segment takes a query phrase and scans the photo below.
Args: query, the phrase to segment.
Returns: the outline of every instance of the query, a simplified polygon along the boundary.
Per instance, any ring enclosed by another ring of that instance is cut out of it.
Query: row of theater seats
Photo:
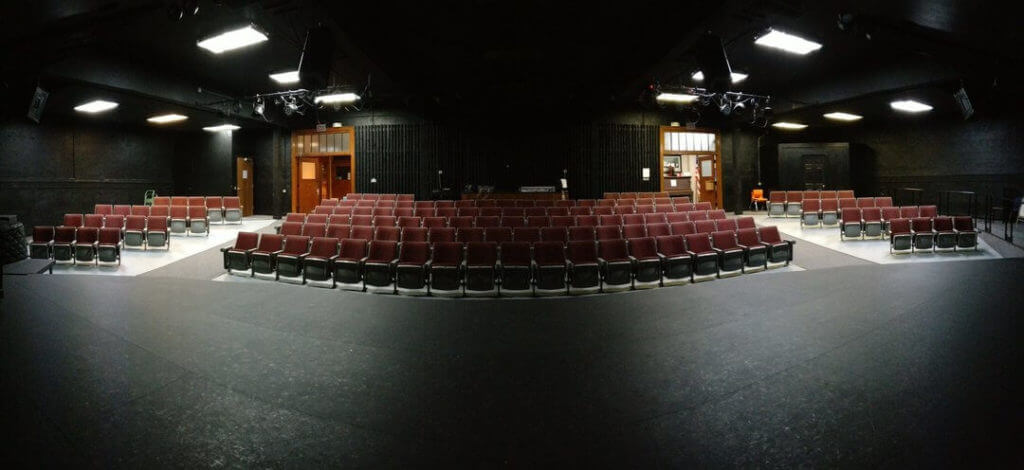
[[[317,207],[329,208],[346,207],[369,208],[406,208],[411,207],[417,209],[440,208],[522,208],[526,209],[535,208],[561,208],[584,207],[652,206],[677,207],[681,204],[692,204],[688,197],[676,198],[669,198],[664,198],[594,200],[590,199],[546,201],[520,200],[448,200],[426,201],[400,200],[349,200],[323,199]],[[709,209],[711,205],[708,201],[698,204]]]
[[[769,196],[767,207],[768,207],[768,213],[770,217],[800,217],[802,213],[802,202],[806,200],[817,200],[824,201],[828,200],[855,199],[854,190],[823,191],[809,190],[807,191],[772,191]]]
[[[74,247],[78,242],[89,243],[96,241],[94,234],[106,232],[111,233],[118,232],[118,247],[137,249],[161,248],[170,250],[170,237],[169,218],[164,216],[142,216],[132,215],[125,217],[120,215],[80,214],[65,214],[62,226],[36,226],[33,230],[33,239],[30,245],[30,257],[43,259],[51,258],[59,262],[69,261],[68,251],[62,248],[54,250],[53,246],[66,247]]]
[[[857,208],[864,209],[893,207],[892,197],[862,197],[860,198],[828,199],[806,199],[800,203],[800,209],[801,225],[806,226],[833,226],[839,223],[840,211],[851,208]]]
[[[279,234],[287,236],[298,236],[344,238],[353,238],[366,240],[411,241],[458,241],[462,242],[481,241],[503,242],[508,241],[570,241],[589,240],[593,241],[636,238],[648,236],[677,235],[756,228],[752,217],[744,217],[735,219],[700,220],[695,221],[656,222],[620,225],[575,226],[511,227],[494,226],[486,227],[457,227],[435,226],[431,227],[415,226],[327,224],[317,220],[302,222],[286,222],[279,227]]]
[[[33,228],[32,240],[29,246],[29,256],[34,259],[51,259],[58,264],[99,265],[120,265],[121,261],[122,233],[121,229],[116,227],[101,227],[37,226]]]
[[[841,239],[852,238],[874,238],[881,237],[883,233],[888,231],[889,221],[900,218],[908,219],[923,218],[930,220],[938,216],[937,206],[931,205],[924,206],[880,207],[866,207],[862,208],[850,207],[841,209],[839,222]]]
[[[666,198],[670,196],[668,192],[604,192],[602,199],[632,199],[651,198],[662,197]]]
[[[126,216],[119,214],[64,214],[63,226],[82,227],[118,227],[125,229],[130,225],[134,227],[150,225],[147,221],[159,218],[166,219],[167,230],[170,234],[179,235],[209,235],[210,221],[204,208],[189,206],[133,206],[131,215]]]
[[[529,217],[534,216],[572,216],[593,215],[667,213],[675,212],[706,211],[712,210],[710,203],[681,203],[674,205],[608,206],[540,207],[419,207],[370,207],[348,206],[316,206],[312,213],[324,215],[340,214],[378,216],[448,217],[505,216]]]
[[[888,229],[890,241],[890,253],[944,252],[960,250],[977,250],[978,240],[972,217],[968,216],[947,217],[943,216],[932,217],[898,218],[888,220]]]
[[[782,240],[775,226],[679,235],[675,234],[594,240],[478,241],[460,242],[451,238],[407,241],[270,234],[240,232],[233,247],[222,249],[227,272],[298,283],[363,291],[417,295],[478,296],[503,295],[551,295],[605,292],[679,284],[756,271],[787,264],[793,258],[792,241]]]
[[[415,216],[365,215],[288,213],[284,219],[285,223],[293,222],[323,224],[336,224],[411,227],[496,227],[560,227],[665,223],[728,219],[724,210],[712,210],[710,211],[696,211],[663,213],[587,215],[571,216],[487,216],[419,217]],[[748,216],[744,219],[754,220]]]
[[[414,195],[412,194],[377,193],[350,193],[345,196],[345,200],[396,200],[403,201],[407,200],[409,201],[414,200]],[[338,199],[323,199],[326,201],[338,201]]]
[[[172,197],[158,196],[153,198],[152,211],[169,212],[175,207],[180,207],[192,217],[200,211],[205,212],[208,221],[218,223],[241,223],[242,211],[240,200],[237,196],[176,196]],[[106,215],[160,215],[162,214],[143,213],[147,206],[96,204],[94,208],[94,213]]]

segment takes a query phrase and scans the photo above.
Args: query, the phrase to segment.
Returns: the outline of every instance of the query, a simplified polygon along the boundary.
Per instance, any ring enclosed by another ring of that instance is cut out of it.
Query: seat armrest
[[[424,268],[427,269],[428,269],[432,266],[433,262],[432,258],[431,260],[427,260],[424,264]]]
[[[327,261],[330,263],[332,263],[337,260],[340,256],[340,254],[336,254],[328,258]]]
[[[724,250],[714,247],[712,247],[712,252],[713,250],[716,254],[721,255],[724,253]]]
[[[369,257],[367,255],[359,260],[359,264],[362,265],[363,265],[367,262]]]

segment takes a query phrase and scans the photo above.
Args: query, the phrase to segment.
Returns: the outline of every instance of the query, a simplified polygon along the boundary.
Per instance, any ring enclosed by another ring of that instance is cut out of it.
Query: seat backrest
[[[634,214],[636,211],[634,206],[630,205],[624,205],[620,206],[615,206],[612,213],[621,215],[630,214]]]
[[[374,240],[369,243],[367,262],[388,263],[397,258],[398,252],[398,242],[390,240]]]
[[[98,240],[98,236],[100,228],[96,227],[82,227],[77,230],[76,239],[76,243],[81,244],[90,244],[94,243]]]
[[[351,214],[341,213],[336,212],[328,217],[328,224],[340,224],[351,225]]]
[[[286,236],[291,235],[301,235],[303,226],[303,224],[299,222],[286,222],[281,225],[281,229],[279,233]]]
[[[837,194],[837,192],[833,190],[822,190],[820,193],[820,199],[838,199]]]
[[[786,195],[787,195],[786,191],[778,191],[774,190],[769,193],[769,201],[773,203],[782,203],[786,202]]]
[[[449,226],[455,228],[459,228],[472,227],[474,222],[474,218],[469,216],[460,216],[456,217],[449,218]]]
[[[502,208],[495,206],[487,206],[485,207],[479,207],[480,211],[479,216],[485,216],[500,217],[502,213]]]
[[[564,246],[561,242],[555,241],[539,241],[533,244],[535,262],[540,266],[556,266],[565,264],[565,257]]]
[[[171,206],[171,198],[164,196],[157,196],[153,198],[152,206]]]
[[[933,218],[933,226],[935,231],[940,232],[949,232],[953,231],[953,219],[950,217],[941,216]]]
[[[459,212],[458,208],[452,207],[437,207],[435,212],[436,216],[449,218],[457,216]]]
[[[890,220],[900,218],[900,210],[898,207],[894,207],[888,206],[890,207],[883,207],[879,210],[881,210],[881,215],[883,220]]]
[[[188,196],[187,199],[187,205],[192,206],[202,207],[206,207],[205,197],[201,196]]]
[[[626,214],[622,216],[622,220],[621,225],[629,225],[644,224],[644,214]],[[609,225],[611,224],[606,224],[602,223],[605,225]]]
[[[180,205],[188,206],[188,198],[184,196],[174,196],[170,198],[170,206],[182,206]]]
[[[716,231],[730,231],[734,232],[739,229],[735,219],[721,219],[719,220],[715,220],[715,225]]]
[[[687,212],[689,220],[694,222],[704,220],[708,220],[707,213],[706,211],[695,210]]]
[[[600,225],[600,216],[594,215],[581,215],[576,217],[576,226],[585,227],[595,227]]]
[[[463,260],[463,244],[458,242],[437,242],[432,244],[432,265],[437,266],[457,266],[461,264]]]
[[[351,226],[347,224],[330,224],[328,226],[326,236],[331,238],[342,239],[349,238],[351,231]]]
[[[652,237],[663,236],[671,234],[671,230],[669,224],[665,223],[648,223],[646,227],[647,236]]]
[[[655,212],[658,213],[667,213],[674,212],[675,210],[674,206],[670,204],[657,204],[655,207]]]
[[[352,225],[350,233],[350,238],[359,239],[367,241],[367,242],[373,239],[374,233],[374,228],[369,225]]]
[[[223,198],[220,196],[205,196],[205,204],[207,208],[220,209],[224,207]]]
[[[736,248],[737,244],[734,232],[732,231],[716,231],[711,233],[711,239],[714,247],[720,249],[727,249]]]
[[[802,203],[802,210],[805,212],[815,212],[819,211],[821,203],[819,199],[804,199]]]
[[[685,222],[689,221],[688,212],[680,212],[676,212],[668,213],[666,216],[667,223]]]
[[[840,209],[851,208],[857,208],[857,200],[853,198],[842,198],[838,200]]]
[[[564,206],[560,207],[547,207],[547,215],[550,217],[565,216],[569,216],[569,210],[571,206]],[[571,203],[571,201],[556,201],[556,203]]]
[[[788,203],[797,203],[802,201],[803,197],[803,191],[786,191],[786,199]]]
[[[326,236],[327,224],[321,224],[307,223],[303,225],[301,234],[310,238],[317,237],[322,237]]]
[[[551,225],[551,219],[547,216],[528,216],[527,219],[526,226],[531,227],[546,227]],[[536,209],[544,209],[542,208],[533,208]]]
[[[969,216],[957,216],[953,218],[954,223],[954,227],[956,231],[965,231],[967,232],[974,231],[973,218]]]
[[[647,237],[645,225],[641,224],[630,224],[628,225],[623,225],[621,229],[622,231],[622,237],[627,239],[634,238]]]
[[[869,207],[861,210],[862,215],[862,219],[866,222],[875,222],[882,220],[881,208]]]
[[[304,213],[287,213],[285,218],[285,222],[296,222],[303,223],[305,222],[306,214]],[[340,223],[342,222],[337,222]]]
[[[906,218],[898,218],[890,220],[890,225],[889,232],[892,234],[896,234],[911,233],[911,223],[910,219]]]
[[[392,241],[396,242],[400,240],[401,229],[393,226],[380,226],[375,228],[374,236],[374,240]]]
[[[470,200],[456,200],[454,204],[456,208],[475,207],[476,207],[476,200],[468,199]]]
[[[86,214],[84,217],[84,221],[83,226],[86,227],[100,228],[103,227],[104,221],[104,215],[100,214]]]
[[[621,239],[621,234],[620,227],[617,225],[600,225],[595,228],[598,241],[604,240]]]
[[[573,216],[584,216],[591,215],[592,211],[591,210],[591,206],[576,206],[569,209],[569,214]]]
[[[893,206],[892,201],[892,197],[874,197],[875,203],[875,207],[888,207]]]
[[[105,216],[103,223],[103,227],[123,228],[125,221],[126,216],[116,214],[112,215]],[[204,215],[205,218],[205,212]]]
[[[580,265],[597,264],[597,247],[595,242],[590,240],[577,240],[568,242],[566,248],[567,259],[575,265]]]
[[[555,216],[551,217],[550,223],[550,227],[568,227],[575,226],[575,217],[566,215],[562,216]]]
[[[928,217],[933,218],[938,215],[937,210],[937,206],[933,205],[923,205],[919,207],[920,217]]]
[[[461,217],[475,217],[481,214],[481,209],[476,207],[465,207],[459,209],[457,215]]]
[[[563,244],[568,241],[567,231],[565,227],[544,227],[540,229],[540,236],[542,241],[557,241]]]
[[[503,227],[507,227],[512,228],[517,227],[521,227],[525,226],[525,221],[522,217],[518,216],[502,216],[499,224]]]
[[[436,228],[447,227],[448,221],[445,217],[432,216],[430,217],[424,217],[422,220],[422,226],[428,228]]]
[[[847,198],[851,199],[855,198],[855,194],[853,190],[840,190],[838,191],[837,192],[837,199],[847,199]]]
[[[354,226],[373,226],[373,217],[370,215],[352,215],[350,219],[350,224]]]
[[[699,233],[695,234],[690,234],[684,236],[689,251],[696,253],[701,253],[713,251],[710,243],[710,239],[708,233]]]
[[[537,227],[518,227],[513,229],[513,241],[523,241],[532,243],[540,241],[540,229]]]
[[[614,225],[618,226],[623,224],[623,220],[622,216],[618,214],[612,215],[604,215],[598,216],[599,225]]]
[[[500,244],[506,242],[512,241],[512,229],[507,227],[486,227],[484,234],[485,240],[495,242]]]
[[[914,232],[929,232],[933,230],[932,223],[932,219],[927,217],[916,217],[911,219],[911,225]]]
[[[688,222],[675,222],[670,224],[670,230],[673,235],[685,235],[697,233],[695,223],[687,221]]]
[[[83,214],[65,214],[63,218],[63,226],[74,227],[79,227],[83,226],[84,218]]]
[[[844,208],[841,212],[841,217],[843,221],[849,223],[856,222],[860,222],[862,219],[861,209],[857,208]]]
[[[614,214],[613,207],[609,206],[597,206],[592,209],[592,214],[600,216],[601,215],[609,215]]]
[[[341,240],[340,244],[339,259],[358,260],[364,258],[367,252],[367,242],[362,239],[355,239],[347,238]]]
[[[498,244],[492,242],[476,241],[466,242],[466,260],[467,266],[494,266],[497,261],[498,255]]]
[[[373,211],[373,207],[369,207],[355,206],[351,212],[353,216],[367,216],[372,217]],[[322,207],[318,207],[314,209],[314,213],[319,213],[320,208]],[[363,200],[359,202],[364,202]],[[330,207],[326,209],[331,209]]]
[[[718,220],[727,218],[725,211],[721,209],[714,210],[709,210],[707,213],[709,220]]]
[[[398,217],[397,222],[397,226],[401,228],[409,228],[420,227],[421,223],[421,219],[419,217],[411,216],[404,216],[402,217]]]
[[[32,239],[33,243],[46,243],[52,241],[54,237],[54,226],[33,226],[33,235]]]
[[[694,209],[698,211],[709,211],[713,209],[712,204],[709,202],[699,202],[695,204],[694,205]]]
[[[666,217],[664,213],[649,213],[643,215],[643,223],[647,225],[654,224],[667,223]]]
[[[810,199],[820,199],[820,192],[816,190],[806,190],[802,192],[802,201],[806,201]]]
[[[639,260],[652,259],[657,259],[658,252],[655,237],[639,237],[637,238],[628,238],[628,246],[629,254]]]
[[[133,205],[131,208],[131,215],[138,216],[150,216],[150,207],[142,205]]]
[[[834,212],[838,211],[839,205],[839,201],[836,199],[826,199],[824,198],[820,200],[820,210],[828,212]]]
[[[396,227],[397,218],[393,216],[373,216],[373,225],[380,227]]]
[[[431,243],[438,242],[452,242],[456,241],[457,229],[448,227],[434,227],[429,229],[428,230],[428,239]]]
[[[736,218],[737,226],[739,229],[746,228],[757,228],[753,217],[749,216],[740,217]]]
[[[694,222],[696,233],[702,233],[707,234],[711,233],[715,231],[715,222],[711,220],[701,220]]]
[[[759,229],[759,234],[761,241],[768,243],[778,243],[782,242],[781,236],[779,232],[777,227],[773,226],[764,226]]]
[[[736,231],[736,236],[738,244],[749,247],[758,246],[760,242],[756,228],[743,228]]]
[[[328,218],[331,216],[324,214],[309,214],[306,218],[306,223],[319,224],[324,224],[328,223]]]
[[[188,206],[188,215],[189,219],[203,219],[207,218],[207,207],[199,205],[201,206]]]
[[[170,208],[170,217],[177,219],[185,219],[188,215],[188,205],[172,205]]]
[[[591,242],[596,241],[595,226],[577,226],[575,227],[569,227],[568,232],[568,239],[571,241],[589,241]]]
[[[476,227],[468,227],[464,228],[457,228],[456,241],[464,243],[477,242],[484,242],[484,229]]]
[[[695,210],[695,204],[688,202],[677,202],[674,206],[676,212],[685,212],[683,213],[689,212]]]
[[[160,216],[151,216],[147,218],[147,230],[151,232],[156,231],[167,231],[167,227],[168,221],[166,217]]]
[[[126,216],[131,215],[131,205],[113,205],[112,215],[119,215]]]
[[[480,228],[487,228],[498,227],[500,224],[500,217],[496,216],[482,216],[476,217],[474,225]]]
[[[120,228],[114,227],[106,227],[99,229],[97,242],[102,245],[115,245],[119,243],[121,239],[121,232]]]
[[[668,235],[655,237],[658,252],[665,256],[670,258],[680,256],[685,254],[687,250],[685,244],[684,237],[680,235]]]
[[[284,254],[294,255],[298,255],[306,253],[308,248],[311,237],[305,236],[286,236],[283,251]]]
[[[900,208],[900,218],[914,218],[920,216],[919,208],[916,206],[904,206]]]
[[[312,239],[310,247],[308,251],[310,256],[314,256],[328,258],[338,254],[338,247],[339,241],[337,238],[323,237],[314,237]]]
[[[629,254],[626,240],[622,239],[607,239],[598,241],[598,256],[607,261],[619,261],[628,259]]]
[[[70,243],[75,241],[76,233],[79,227],[71,226],[59,226],[55,228],[54,239],[53,241],[56,243]]]
[[[527,217],[542,216],[548,216],[546,207],[526,207],[523,214]]]
[[[424,242],[405,242],[400,244],[399,264],[408,264],[425,265],[430,256],[430,247],[428,243]]]
[[[95,204],[93,213],[103,215],[113,214],[113,206],[108,204]]]
[[[257,249],[257,251],[268,252],[272,252],[280,250],[284,242],[285,236],[276,234],[265,233],[261,235]]]
[[[414,211],[412,207],[396,207],[393,214],[397,217],[409,217],[414,216]]]
[[[525,209],[521,207],[507,207],[502,209],[502,217],[510,217],[514,218],[516,217],[521,218],[525,217]]]
[[[643,214],[654,213],[655,211],[655,207],[652,203],[652,205],[640,205],[636,206],[636,214]]]
[[[874,207],[875,205],[874,198],[870,197],[861,197],[856,199],[857,203],[857,207],[861,208]]]
[[[430,207],[418,207],[414,209],[414,215],[422,218],[435,216],[435,210],[432,206]]]
[[[524,242],[517,242],[507,241],[500,243],[500,253],[501,261],[504,266],[530,266],[531,260],[530,243]]]
[[[376,216],[394,216],[394,209],[390,207],[382,207],[378,206],[378,207],[373,208],[371,215]]]
[[[132,231],[140,231],[145,229],[147,224],[148,216],[135,215],[127,217],[125,224],[125,229]]]

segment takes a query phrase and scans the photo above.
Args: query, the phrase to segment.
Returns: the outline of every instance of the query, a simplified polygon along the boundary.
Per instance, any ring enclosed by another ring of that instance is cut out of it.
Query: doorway
[[[719,207],[718,202],[718,181],[716,177],[717,173],[716,169],[717,163],[716,159],[714,155],[700,155],[696,156],[697,172],[698,201],[705,202],[711,202],[712,206]]]
[[[292,212],[311,212],[324,199],[332,198],[341,199],[351,192],[355,191],[354,127],[332,127],[330,128],[302,130],[293,132],[291,148],[292,172]]]
[[[299,196],[299,205],[298,212],[308,213],[313,211],[316,206],[320,204],[321,199],[326,198],[330,190],[330,182],[328,178],[327,163],[328,158],[314,157],[304,157],[299,159],[299,167],[300,171],[298,192]]]
[[[236,183],[235,187],[242,209],[243,216],[251,216],[253,213],[253,160],[246,157],[236,157]]]
[[[660,191],[668,193],[671,197],[690,196],[692,200],[711,203],[712,207],[721,208],[723,195],[720,186],[722,176],[720,163],[720,138],[716,131],[676,126],[661,126],[660,131],[660,155],[662,170]]]

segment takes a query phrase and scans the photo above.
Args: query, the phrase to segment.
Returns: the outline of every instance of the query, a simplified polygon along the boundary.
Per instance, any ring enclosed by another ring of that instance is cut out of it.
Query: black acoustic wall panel
[[[608,124],[584,124],[569,127],[568,169],[571,198],[600,198],[604,192],[635,191],[658,191],[660,170],[658,125]],[[649,181],[642,181],[642,168],[649,168],[651,173]]]

